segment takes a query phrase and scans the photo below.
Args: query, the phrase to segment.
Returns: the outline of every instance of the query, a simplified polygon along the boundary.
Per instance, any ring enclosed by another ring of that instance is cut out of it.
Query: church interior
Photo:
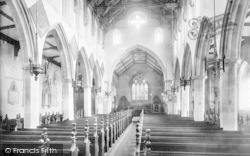
[[[0,0],[0,136],[0,155],[32,155],[99,156],[202,156],[249,156],[250,150],[250,51],[248,57],[248,48],[250,48],[250,0]]]

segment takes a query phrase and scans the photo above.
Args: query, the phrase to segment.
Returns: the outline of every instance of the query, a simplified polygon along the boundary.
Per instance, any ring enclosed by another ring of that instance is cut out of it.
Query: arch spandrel
[[[41,41],[43,42],[42,46],[43,45],[45,44],[45,40],[49,32],[53,32],[51,33],[53,34],[58,47],[58,51],[60,51],[63,53],[62,58],[62,68],[66,70],[62,73],[64,73],[63,75],[64,79],[71,79],[74,77],[73,68],[73,59],[70,47],[69,48],[69,43],[67,38],[66,38],[63,26],[59,23],[49,29],[44,36]],[[42,51],[40,55],[41,60],[42,62]]]

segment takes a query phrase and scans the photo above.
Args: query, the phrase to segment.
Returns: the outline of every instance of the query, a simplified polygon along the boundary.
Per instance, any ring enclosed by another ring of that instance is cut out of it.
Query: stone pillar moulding
[[[92,86],[90,85],[85,85],[84,88],[84,115],[87,116],[91,116],[92,114],[91,110],[92,108],[91,96],[91,92]]]
[[[238,60],[230,60],[228,59],[224,62],[226,62],[225,67],[225,72],[221,72],[220,86],[221,90],[220,91],[221,102],[220,111],[220,126],[225,130],[231,131],[235,131],[238,130],[238,122],[237,118],[238,110],[238,98],[237,94],[238,74],[237,70],[238,66]]]
[[[73,90],[72,79],[65,79],[63,83],[63,117],[64,115],[63,120],[70,119],[68,120],[73,120],[74,118],[74,98],[73,94],[74,92]]]
[[[204,121],[205,105],[205,81],[207,77],[205,76],[199,76],[197,77],[193,77],[194,89],[194,121]]]

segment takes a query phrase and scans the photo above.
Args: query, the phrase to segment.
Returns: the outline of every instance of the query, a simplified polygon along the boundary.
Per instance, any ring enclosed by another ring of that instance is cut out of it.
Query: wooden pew
[[[19,129],[23,129],[23,124],[24,122],[23,117],[22,119],[19,113],[16,117],[16,119],[9,119],[7,114],[6,113],[5,119],[1,121],[1,125],[0,123],[2,129],[4,129],[8,131],[17,131]]]
[[[34,140],[39,140],[41,135],[41,130],[43,130],[43,127],[46,127],[51,139],[50,144],[52,145],[59,144],[63,144],[64,151],[60,151],[69,155],[72,150],[73,143],[79,148],[78,154],[87,155],[91,154],[97,156],[104,156],[105,151],[106,149],[106,153],[112,145],[112,139],[115,143],[114,135],[117,133],[113,130],[117,129],[111,125],[114,123],[113,118],[117,118],[118,123],[118,113],[114,113],[107,115],[98,115],[77,120],[77,139],[73,140],[72,131],[72,122],[68,121],[63,123],[51,124],[43,124],[36,129],[25,129],[21,131],[15,132],[8,134],[3,135],[3,142],[8,143],[16,143],[24,139],[26,143],[30,143],[34,145]],[[129,111],[126,112],[120,120],[123,125],[128,125],[131,120],[131,115]],[[118,131],[122,130],[117,126]],[[126,121],[128,123],[122,123]]]

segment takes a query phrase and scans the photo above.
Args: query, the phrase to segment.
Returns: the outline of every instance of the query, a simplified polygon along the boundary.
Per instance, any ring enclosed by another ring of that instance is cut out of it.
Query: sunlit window
[[[148,84],[147,80],[145,76],[141,74],[137,75],[133,80],[132,87],[132,100],[148,100]]]
[[[113,44],[116,45],[120,44],[121,42],[121,33],[119,29],[115,29],[113,32]]]
[[[138,29],[140,29],[141,26],[147,23],[147,17],[143,12],[137,11],[135,12],[133,12],[129,17],[128,24],[131,26],[133,26],[137,28]]]
[[[158,27],[155,31],[155,42],[158,43],[163,43],[163,32],[162,28]]]

